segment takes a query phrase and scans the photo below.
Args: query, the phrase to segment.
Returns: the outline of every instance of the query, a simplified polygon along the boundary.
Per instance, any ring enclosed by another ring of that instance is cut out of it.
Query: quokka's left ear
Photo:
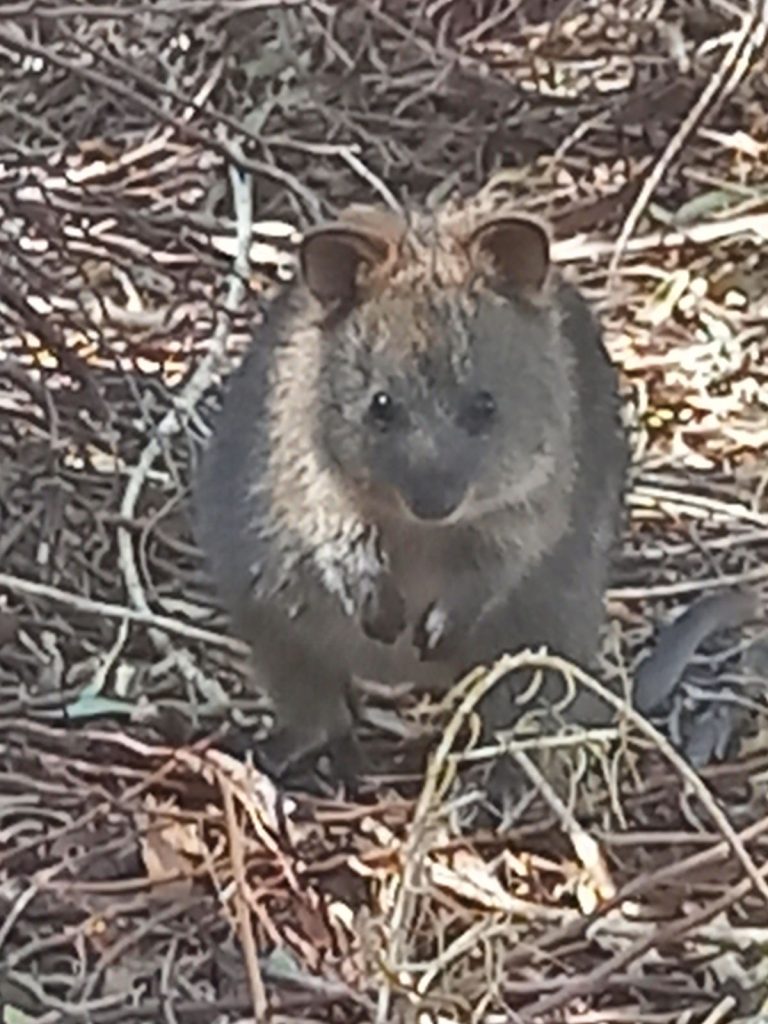
[[[523,216],[500,213],[490,216],[476,227],[467,240],[467,246],[471,262],[476,270],[488,278],[491,286],[495,284],[503,288],[534,293],[542,292],[547,282],[551,266],[549,233],[545,226],[537,221]]]

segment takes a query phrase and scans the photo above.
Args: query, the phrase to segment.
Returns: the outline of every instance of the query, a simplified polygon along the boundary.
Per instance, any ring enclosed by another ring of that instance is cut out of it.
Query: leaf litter
[[[349,4],[240,2],[136,5],[119,0],[111,5],[0,4],[0,557],[0,1003],[3,1023],[274,1020],[278,1022],[755,1021],[766,1012],[766,624],[712,639],[650,731],[628,713],[617,729],[545,734],[531,715],[506,742],[530,781],[502,831],[468,826],[491,751],[477,749],[471,707],[482,671],[440,703],[366,682],[361,692],[376,770],[353,795],[325,783],[281,793],[240,753],[268,729],[269,708],[247,687],[244,654],[216,609],[190,529],[188,490],[224,374],[240,355],[269,298],[293,272],[295,244],[309,223],[351,201],[435,201],[496,176],[522,206],[554,223],[556,257],[600,310],[611,354],[620,369],[635,454],[629,521],[608,602],[604,678],[630,680],[657,627],[723,585],[749,584],[765,606],[768,575],[768,262],[768,107],[764,21],[747,4],[633,1],[569,4],[541,0]],[[698,771],[674,755],[696,739],[709,751]]]

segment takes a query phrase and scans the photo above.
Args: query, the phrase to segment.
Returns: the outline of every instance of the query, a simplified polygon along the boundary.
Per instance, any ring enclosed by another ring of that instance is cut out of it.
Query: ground
[[[764,1019],[768,925],[764,624],[725,635],[692,668],[672,707],[650,727],[627,709],[616,730],[519,739],[515,754],[532,787],[506,831],[469,829],[453,780],[457,758],[472,745],[459,693],[444,707],[372,687],[365,695],[370,746],[390,765],[352,796],[331,786],[280,794],[228,741],[263,729],[263,705],[246,687],[242,656],[214,602],[190,528],[188,490],[223,376],[236,361],[271,294],[290,276],[299,232],[353,199],[428,203],[502,176],[521,207],[553,223],[556,259],[598,308],[622,383],[634,452],[630,513],[609,597],[603,681],[630,675],[658,627],[701,595],[737,584],[768,591],[768,260],[768,99],[765,22],[744,3],[383,0],[373,2],[0,4],[0,808],[0,1001],[3,1022],[236,1021],[264,1015],[288,1022],[728,1021]],[[703,714],[712,707],[735,710],[728,720]]]

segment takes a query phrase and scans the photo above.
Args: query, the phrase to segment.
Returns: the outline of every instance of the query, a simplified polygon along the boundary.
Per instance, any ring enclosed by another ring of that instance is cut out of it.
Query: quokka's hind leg
[[[604,614],[602,600],[602,570],[600,566],[583,565],[564,581],[561,577],[562,562],[557,573],[544,573],[533,579],[493,614],[493,618],[479,625],[475,639],[476,651],[485,650],[484,662],[491,662],[505,651],[512,653],[545,645],[550,652],[588,671],[594,666]],[[522,706],[517,698],[529,687],[533,678],[532,670],[524,669],[501,679],[481,703],[479,710],[483,725],[483,742],[491,744],[499,731],[511,728],[522,714],[536,706],[543,710],[542,730],[557,729],[556,721],[546,710],[558,704],[568,695],[566,680],[558,671],[544,670],[541,687],[532,698],[533,703]],[[503,818],[507,810],[531,784],[511,756],[501,755],[491,767],[485,783],[487,801],[497,814],[479,816],[489,822],[498,814]],[[558,717],[585,726],[605,725],[614,714],[611,706],[577,683],[573,699],[562,707]]]
[[[332,640],[332,630],[308,615],[299,623],[271,610],[253,612],[249,618],[247,634],[252,647],[255,684],[271,698],[276,718],[274,732],[258,747],[269,772],[282,777],[299,764],[327,749],[333,759],[336,775],[345,780],[351,780],[359,770],[361,759],[356,740],[354,709],[350,692],[350,675],[347,665],[337,657],[339,646]]]
[[[347,686],[336,686],[336,679],[319,680],[315,671],[316,683],[325,696],[317,695],[307,701],[305,693],[301,692],[302,703],[300,709],[288,696],[290,689],[285,678],[279,681],[273,679],[271,685],[280,685],[280,693],[272,693],[276,717],[274,732],[260,745],[259,751],[269,771],[280,778],[286,777],[324,751],[332,758],[335,775],[344,782],[353,782],[362,768],[363,758],[358,743],[352,707],[347,699]]]

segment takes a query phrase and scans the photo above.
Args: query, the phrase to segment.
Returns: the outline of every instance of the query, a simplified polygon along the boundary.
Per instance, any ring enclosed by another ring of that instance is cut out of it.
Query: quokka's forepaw
[[[424,662],[444,660],[452,654],[457,647],[461,636],[447,610],[440,603],[432,603],[414,627],[413,642],[419,653],[420,660]]]
[[[366,599],[362,610],[361,625],[366,635],[375,640],[389,644],[394,643],[405,628],[405,602],[390,576],[381,576],[377,587]]]

